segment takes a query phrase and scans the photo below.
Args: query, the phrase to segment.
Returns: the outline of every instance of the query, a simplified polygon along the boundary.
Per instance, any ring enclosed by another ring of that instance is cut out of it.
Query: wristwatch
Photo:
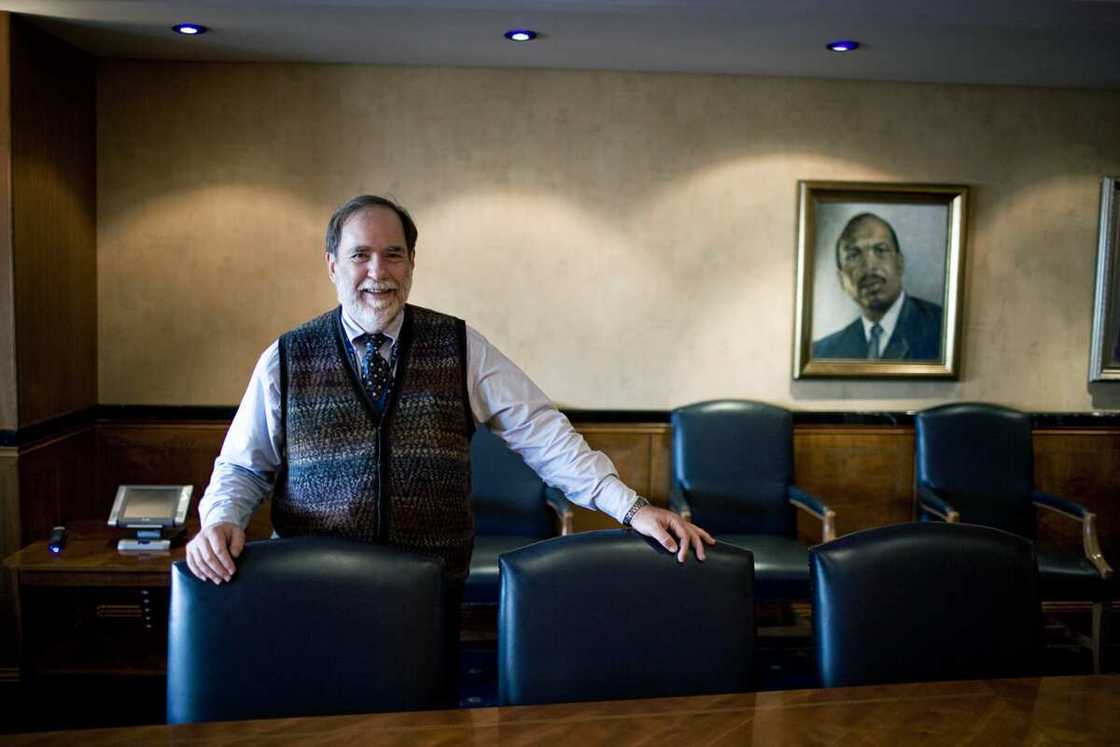
[[[650,505],[649,501],[639,495],[625,515],[622,521],[623,526],[630,527],[633,517],[644,507]]]

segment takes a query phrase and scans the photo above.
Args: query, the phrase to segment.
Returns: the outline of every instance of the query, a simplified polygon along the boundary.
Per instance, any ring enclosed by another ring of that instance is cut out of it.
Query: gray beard
[[[403,308],[403,304],[395,309],[387,309],[383,312],[376,311],[361,303],[360,299],[347,299],[339,298],[340,303],[352,320],[368,333],[374,333],[383,331],[393,321]]]

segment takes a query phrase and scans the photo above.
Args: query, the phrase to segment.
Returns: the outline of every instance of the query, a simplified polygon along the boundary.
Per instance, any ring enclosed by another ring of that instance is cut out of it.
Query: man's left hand
[[[705,530],[683,519],[680,515],[659,507],[648,505],[641,508],[631,519],[631,527],[638,532],[657,541],[670,552],[676,553],[678,562],[683,563],[691,545],[698,560],[705,560],[704,544],[714,545],[715,541]]]

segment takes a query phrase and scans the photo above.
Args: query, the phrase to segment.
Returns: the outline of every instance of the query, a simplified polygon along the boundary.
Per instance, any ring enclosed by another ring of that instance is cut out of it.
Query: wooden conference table
[[[736,745],[885,744],[1116,744],[1120,739],[1120,675],[933,683],[531,706],[138,727],[4,736],[5,744],[149,745],[154,744],[377,744],[398,745],[499,744],[505,745],[582,744]]]

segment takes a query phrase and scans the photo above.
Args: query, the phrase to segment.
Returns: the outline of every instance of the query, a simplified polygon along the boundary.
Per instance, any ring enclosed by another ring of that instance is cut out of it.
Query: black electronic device
[[[136,530],[136,538],[123,538],[118,543],[118,551],[125,552],[148,551],[166,551],[170,549],[170,539],[183,530],[193,489],[192,485],[120,485],[108,521],[108,525]]]
[[[48,550],[53,554],[60,554],[65,547],[66,542],[68,538],[68,529],[64,526],[55,526],[51,531],[48,541]]]

